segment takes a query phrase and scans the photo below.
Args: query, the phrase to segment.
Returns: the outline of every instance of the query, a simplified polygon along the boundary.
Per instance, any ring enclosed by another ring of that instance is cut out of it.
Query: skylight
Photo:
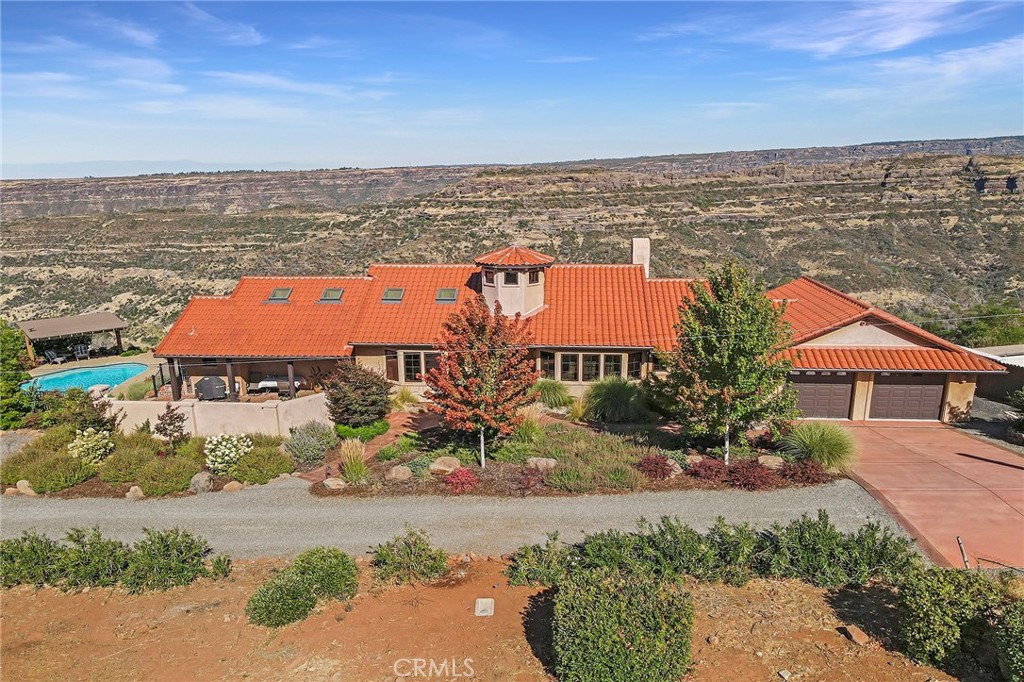
[[[325,302],[341,302],[344,290],[343,288],[324,288],[320,301]]]
[[[388,288],[384,290],[382,297],[382,302],[393,303],[400,303],[404,297],[405,289],[403,288]]]
[[[287,287],[273,289],[270,294],[268,300],[274,302],[284,302],[288,301],[292,292],[292,288]]]
[[[454,303],[457,298],[457,288],[438,288],[436,295],[436,302],[441,303]]]

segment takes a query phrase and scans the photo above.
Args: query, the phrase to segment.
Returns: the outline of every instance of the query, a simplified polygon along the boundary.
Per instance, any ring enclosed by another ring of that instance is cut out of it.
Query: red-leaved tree
[[[502,314],[500,304],[495,303],[495,312],[491,313],[483,296],[478,296],[450,315],[445,322],[435,346],[439,352],[439,364],[425,375],[424,380],[428,387],[426,397],[433,402],[428,409],[440,415],[446,428],[468,434],[476,434],[483,430],[488,437],[511,434],[522,421],[520,409],[534,401],[536,397],[533,387],[539,375],[527,348],[532,339],[528,322],[519,315],[508,317]]]

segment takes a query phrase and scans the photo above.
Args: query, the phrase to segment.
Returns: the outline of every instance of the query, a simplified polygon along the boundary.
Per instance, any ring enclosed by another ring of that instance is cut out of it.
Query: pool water
[[[147,365],[140,363],[118,363],[109,365],[65,370],[38,377],[23,385],[23,389],[35,384],[42,391],[59,390],[66,390],[72,388],[86,389],[97,384],[106,384],[113,387],[130,379],[146,371]]]

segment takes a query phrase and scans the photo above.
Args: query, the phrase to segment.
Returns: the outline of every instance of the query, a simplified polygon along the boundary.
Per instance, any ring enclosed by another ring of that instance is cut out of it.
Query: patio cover
[[[86,334],[114,331],[121,331],[129,325],[111,312],[98,312],[74,316],[30,320],[17,323],[29,341],[35,341]]]

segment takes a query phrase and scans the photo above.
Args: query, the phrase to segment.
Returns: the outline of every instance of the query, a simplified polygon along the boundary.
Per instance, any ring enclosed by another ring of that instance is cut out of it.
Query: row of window
[[[344,292],[344,288],[324,288],[319,303],[341,303]],[[400,303],[404,298],[405,288],[387,288],[383,291],[381,301],[387,303]],[[273,289],[268,298],[268,302],[277,303],[285,303],[289,301],[293,288],[282,287]],[[436,303],[454,303],[457,298],[457,288],[438,288],[435,297]]]
[[[503,283],[507,286],[519,286],[519,271],[505,271],[503,274]],[[532,270],[527,273],[529,285],[535,285],[540,283],[540,270]],[[491,270],[484,270],[484,283],[492,287],[495,283],[495,271]]]
[[[577,353],[541,351],[539,355],[540,369],[543,377],[568,382],[594,382],[606,377],[624,377],[634,379],[641,379],[645,355],[643,352],[621,353]],[[623,371],[623,360],[625,356],[625,375]]]

